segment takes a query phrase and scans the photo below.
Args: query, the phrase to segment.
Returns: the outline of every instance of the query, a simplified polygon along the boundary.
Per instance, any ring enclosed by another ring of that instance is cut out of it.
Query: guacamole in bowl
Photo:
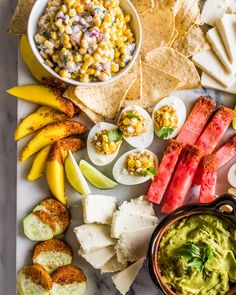
[[[224,295],[229,291],[232,284],[236,283],[236,228],[229,222],[216,215],[210,214],[196,214],[176,221],[171,225],[161,238],[158,250],[157,259],[158,266],[162,279],[173,292],[173,294],[184,295]]]

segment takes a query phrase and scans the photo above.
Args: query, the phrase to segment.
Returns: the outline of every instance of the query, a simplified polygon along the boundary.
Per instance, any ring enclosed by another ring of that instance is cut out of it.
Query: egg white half
[[[120,157],[115,164],[113,168],[113,176],[117,182],[118,182],[125,185],[136,185],[148,181],[151,177],[150,175],[143,177],[145,176],[140,176],[130,175],[127,170],[127,159],[128,155],[139,151],[146,151],[152,155],[156,164],[156,169],[158,165],[158,159],[156,155],[150,151],[145,149],[134,149],[127,152]]]
[[[177,136],[181,129],[186,119],[186,108],[183,102],[179,97],[175,96],[170,96],[163,99],[157,103],[153,111],[152,118],[153,122],[153,126],[155,126],[154,123],[155,122],[154,115],[157,110],[164,106],[169,105],[175,109],[177,114],[178,120],[178,127],[174,129],[174,131],[172,134],[165,138],[166,140],[169,139],[174,138]],[[156,129],[155,132],[157,135]]]
[[[99,122],[101,123],[96,124],[90,131],[88,135],[87,142],[87,149],[88,155],[91,161],[92,162],[96,165],[99,166],[103,166],[107,165],[113,161],[116,157],[119,151],[119,147],[117,150],[114,154],[108,155],[103,155],[98,153],[91,141],[93,139],[97,132],[104,130],[108,130],[115,129],[119,128],[116,125],[104,122]]]
[[[236,164],[234,164],[234,166],[233,164],[229,170],[228,175],[228,180],[231,185],[235,188],[236,188]]]
[[[118,123],[120,120],[121,116],[124,112],[131,111],[136,111],[147,121],[146,132],[138,136],[128,137],[123,137],[126,141],[129,144],[134,147],[139,148],[146,148],[150,146],[152,142],[154,137],[154,133],[152,119],[146,110],[139,106],[131,106],[133,105],[126,107],[121,113],[118,119]]]

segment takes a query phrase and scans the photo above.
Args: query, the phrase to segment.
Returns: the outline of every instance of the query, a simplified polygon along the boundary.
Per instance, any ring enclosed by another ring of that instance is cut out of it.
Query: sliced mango
[[[50,148],[48,157],[46,165],[46,175],[48,184],[52,194],[53,194],[55,198],[63,204],[66,205],[67,201],[67,199],[65,195],[64,174],[64,170],[63,161],[61,153],[61,146],[59,142],[55,142]]]
[[[27,145],[23,150],[20,156],[20,162],[23,162],[27,159],[32,155],[40,150],[46,146],[63,138],[73,135],[86,133],[88,130],[84,125],[76,121],[67,121],[63,122],[53,123],[48,125],[44,128],[40,130],[38,134],[31,140],[29,142]]]
[[[48,155],[50,147],[50,144],[39,151],[35,157],[30,171],[28,175],[28,179],[29,181],[33,181],[39,178],[44,175]],[[61,145],[61,149],[63,162],[67,155],[67,151],[70,150],[73,152],[76,152],[81,149],[85,147],[85,142],[78,138],[66,138],[59,141]]]
[[[31,48],[29,43],[28,38],[26,35],[23,35],[20,40],[20,53],[25,63],[29,69],[32,74],[34,78],[40,82],[42,82],[43,78],[47,78],[51,76],[50,75],[39,62],[36,58]]]
[[[26,136],[38,130],[51,123],[67,120],[68,118],[65,114],[54,109],[46,106],[42,106],[35,112],[31,114],[22,120],[18,126],[15,132],[14,138],[17,141]]]
[[[233,130],[234,128],[236,131],[236,107],[235,105],[234,111],[234,115],[232,123]]]
[[[71,118],[74,114],[74,107],[71,101],[67,99],[62,97],[59,93],[54,91],[48,87],[43,85],[31,84],[33,85],[28,85],[16,86],[12,88],[7,90],[8,93],[16,97],[18,97],[26,101],[34,103],[51,107],[57,110],[62,112]]]

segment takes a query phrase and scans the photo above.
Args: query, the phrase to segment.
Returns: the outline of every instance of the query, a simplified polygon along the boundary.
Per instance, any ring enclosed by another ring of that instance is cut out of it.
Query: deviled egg
[[[155,154],[148,150],[144,149],[134,149],[124,154],[118,159],[113,168],[113,176],[116,180],[118,182],[125,185],[134,185],[142,183],[152,178],[156,175],[158,163],[158,159]]]
[[[186,108],[183,102],[179,97],[175,96],[170,96],[163,99],[157,103],[153,111],[153,115],[152,116],[154,129],[157,136],[164,139],[168,139],[176,137],[183,125],[186,119]]]
[[[148,112],[141,107],[137,106],[127,106],[121,113],[118,119],[118,123],[117,124],[119,128],[124,139],[132,146],[138,148],[146,148],[151,145],[154,135],[152,120]]]
[[[228,175],[228,180],[231,185],[235,188],[236,188],[236,164],[233,164],[229,170]]]
[[[100,166],[104,166],[110,163],[114,160],[118,153],[120,147],[122,143],[122,136],[119,129],[116,125],[104,122],[101,122],[97,124],[90,130],[87,141],[87,147],[88,155],[90,159],[95,165]]]

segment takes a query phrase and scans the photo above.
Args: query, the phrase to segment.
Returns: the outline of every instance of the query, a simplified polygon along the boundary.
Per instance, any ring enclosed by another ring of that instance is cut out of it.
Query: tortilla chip
[[[169,75],[146,63],[142,62],[142,74],[143,80],[142,95],[141,99],[135,101],[125,100],[122,106],[135,105],[133,104],[146,108],[154,106],[160,99],[167,96],[176,89],[179,83],[179,80]]]
[[[154,8],[154,0],[133,0],[131,1],[135,8],[138,13],[143,13],[149,9]]]
[[[82,87],[78,86],[75,90],[75,94],[83,104],[91,110],[100,115],[106,118],[110,119],[114,119],[119,111],[123,100],[124,100],[128,91],[135,81],[135,78],[133,78],[132,74],[128,74],[116,81],[103,86],[97,87]],[[129,78],[132,77],[132,79]]]
[[[231,187],[233,188],[228,189],[228,193],[233,195],[236,196],[236,188]]]
[[[178,31],[175,29],[171,40],[169,44],[168,43],[168,47],[171,47],[174,41],[177,39],[178,35]]]
[[[150,51],[158,47],[163,47],[168,45],[173,35],[175,27],[175,19],[172,11],[169,7],[165,7],[162,9],[156,8],[152,10],[149,10],[144,13],[140,15],[140,21],[141,19],[143,38],[142,43],[142,53],[145,54]]]
[[[134,66],[133,67],[133,71],[132,73],[134,74],[135,80],[133,84],[130,88],[128,92],[127,91],[126,99],[129,100],[137,100],[141,99],[142,91],[142,72],[141,61],[141,57],[142,56],[138,57],[136,61]]]
[[[192,61],[191,61],[179,52],[172,48],[162,47],[164,48],[158,48],[148,53],[145,57],[145,61],[149,64],[166,73],[172,76],[181,81],[177,89],[187,89],[196,88],[200,86],[200,78],[197,70]]]
[[[68,88],[63,95],[63,96],[71,101],[83,111],[89,118],[92,121],[96,124],[97,123],[104,121],[104,118],[101,116],[97,114],[88,108],[79,100],[75,94],[75,91],[76,87],[72,86]]]
[[[175,49],[187,57],[189,57],[203,51],[210,49],[210,46],[208,42],[204,33],[201,28],[195,25],[186,33],[186,34],[179,39],[173,42],[172,46],[171,47]]]
[[[181,5],[182,0],[156,0],[156,4],[154,4],[160,8],[167,7],[171,8],[175,16],[176,16]]]
[[[27,29],[28,19],[32,8],[36,0],[19,0],[9,27],[8,30],[9,33],[17,35],[27,34]]]
[[[177,15],[176,13],[175,22],[176,30],[177,30],[179,34],[178,38],[179,38],[185,34],[196,22],[200,16],[199,1],[200,0],[182,0]]]

